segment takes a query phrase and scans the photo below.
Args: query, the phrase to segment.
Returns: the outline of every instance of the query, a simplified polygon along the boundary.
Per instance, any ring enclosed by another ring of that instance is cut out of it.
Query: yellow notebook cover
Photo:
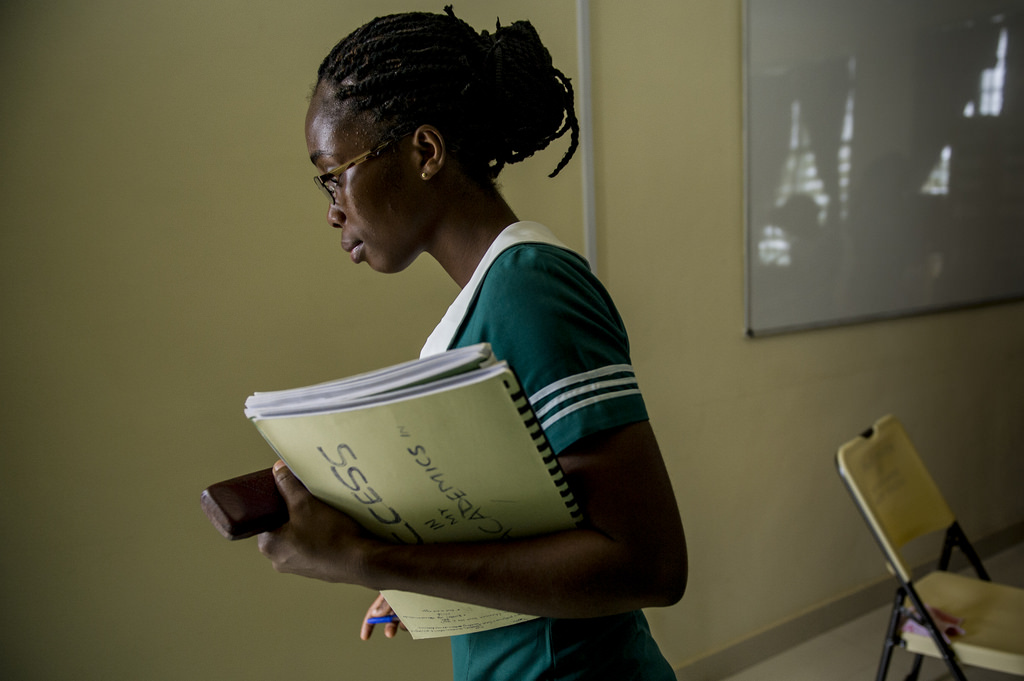
[[[325,411],[267,418],[252,415],[255,426],[313,495],[350,515],[369,531],[385,540],[408,544],[465,541],[498,541],[575,528],[580,515],[547,442],[511,369],[503,361],[417,385],[412,391],[394,390],[368,398],[360,395],[355,407],[334,404]],[[405,592],[385,591],[385,596],[414,638],[440,637],[486,630],[531,619],[527,616]]]

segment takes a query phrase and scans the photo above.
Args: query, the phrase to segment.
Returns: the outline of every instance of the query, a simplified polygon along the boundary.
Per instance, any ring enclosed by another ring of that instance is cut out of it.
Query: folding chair
[[[879,419],[869,430],[840,447],[836,457],[839,473],[883,552],[888,567],[900,583],[895,595],[876,681],[885,680],[894,646],[902,647],[916,655],[907,681],[917,679],[923,655],[942,658],[954,679],[966,681],[961,664],[1024,676],[1024,590],[991,582],[984,566],[915,450],[901,423],[891,415]],[[936,531],[945,531],[945,540],[936,571],[916,580],[900,551],[910,541]],[[926,606],[963,618],[964,634],[945,638]],[[953,548],[959,548],[975,570],[977,578],[947,572]],[[902,631],[906,618],[914,618],[929,634]]]

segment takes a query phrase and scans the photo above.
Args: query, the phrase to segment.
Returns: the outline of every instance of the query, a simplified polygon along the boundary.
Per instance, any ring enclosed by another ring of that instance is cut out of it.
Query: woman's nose
[[[345,220],[345,214],[338,205],[336,201],[329,206],[327,216],[328,223],[335,228],[343,228]]]

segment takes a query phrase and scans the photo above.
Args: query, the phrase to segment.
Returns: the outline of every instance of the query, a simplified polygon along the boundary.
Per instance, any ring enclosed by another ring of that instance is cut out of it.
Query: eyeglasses
[[[330,170],[326,173],[313,178],[316,185],[327,197],[332,204],[336,201],[333,189],[330,185],[335,185],[339,176],[345,173],[346,171],[355,166],[379,156],[384,149],[394,142],[394,140],[388,140],[367,151],[345,164],[340,165]]]

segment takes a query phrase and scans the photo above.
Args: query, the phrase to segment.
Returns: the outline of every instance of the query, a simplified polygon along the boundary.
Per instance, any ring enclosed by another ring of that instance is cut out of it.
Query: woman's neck
[[[473,199],[459,201],[446,218],[439,232],[437,241],[429,252],[456,283],[461,288],[465,287],[483,256],[496,237],[509,225],[517,221],[517,217],[502,197],[496,193],[492,196],[476,195]]]

